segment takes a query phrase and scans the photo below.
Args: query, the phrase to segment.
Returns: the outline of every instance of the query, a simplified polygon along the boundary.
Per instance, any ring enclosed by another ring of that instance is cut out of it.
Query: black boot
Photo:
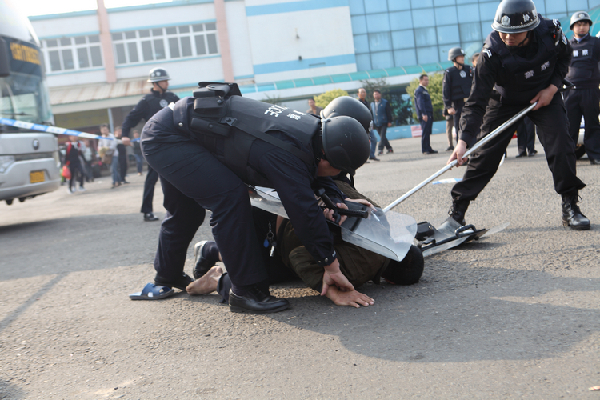
[[[562,216],[563,226],[568,226],[574,230],[590,230],[590,221],[582,213],[578,205],[577,205],[579,197],[577,191],[567,194],[562,194]]]
[[[450,210],[449,211],[449,215],[456,221],[463,226],[466,226],[465,215],[470,203],[470,200],[454,200]]]
[[[229,303],[231,312],[244,313],[244,312],[258,314],[274,313],[288,309],[290,305],[286,299],[281,299],[271,296],[267,284],[265,290],[265,285],[258,284],[248,286],[234,287],[230,290]],[[234,294],[234,289],[237,293]]]

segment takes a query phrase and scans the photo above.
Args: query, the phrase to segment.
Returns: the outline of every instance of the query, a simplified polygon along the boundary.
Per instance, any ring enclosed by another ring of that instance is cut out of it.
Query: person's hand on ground
[[[350,306],[358,308],[361,306],[370,306],[374,305],[374,299],[370,298],[370,297],[355,290],[349,291],[344,292],[335,287],[329,287],[326,296],[333,301],[335,305],[342,306]]]
[[[327,266],[325,268],[322,281],[322,290],[321,295],[326,295],[327,291],[330,287],[334,286],[338,288],[343,291],[350,291],[355,290],[353,286],[343,274],[339,267],[339,263],[337,259],[335,259],[334,262]]]

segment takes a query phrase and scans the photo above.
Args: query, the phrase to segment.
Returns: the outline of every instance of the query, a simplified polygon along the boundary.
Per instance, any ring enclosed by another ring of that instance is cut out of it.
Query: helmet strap
[[[516,47],[520,47],[524,46],[526,42],[531,36],[532,31],[528,31],[524,39],[519,43],[518,43]]]
[[[318,133],[313,136],[313,142],[312,144],[315,162],[318,165],[321,160],[322,159],[326,159],[323,149],[322,142],[322,128],[320,128],[318,132]]]
[[[153,89],[154,91],[158,91],[161,95],[162,94],[165,92],[159,84],[158,83],[160,82],[153,82]]]

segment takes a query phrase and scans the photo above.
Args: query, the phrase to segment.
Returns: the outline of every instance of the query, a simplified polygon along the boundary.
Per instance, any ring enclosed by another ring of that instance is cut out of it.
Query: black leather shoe
[[[252,313],[259,314],[274,313],[288,309],[290,306],[289,302],[285,299],[276,298],[260,289],[256,286],[253,286],[249,289],[244,291],[244,296],[237,295],[230,289],[230,293],[229,303],[231,312],[244,313]]]
[[[465,215],[470,203],[470,200],[459,200],[457,201],[453,201],[451,208],[448,213],[453,219],[463,226],[467,225],[466,224]]]
[[[539,152],[536,150],[534,150],[528,154],[529,157],[533,157]]]
[[[148,222],[157,221],[158,219],[159,218],[155,217],[153,213],[147,213],[145,214],[144,215],[144,221]]]
[[[204,250],[206,245],[207,241],[203,241],[198,243],[194,246],[194,250],[195,266],[193,271],[194,279],[199,279],[209,271],[216,263],[207,258]]]
[[[524,153],[520,153],[514,158],[520,158],[525,157],[527,156],[526,152],[522,152]]]
[[[184,272],[182,272],[182,275],[174,281],[168,280],[162,277],[157,274],[154,279],[154,284],[157,286],[167,286],[172,288],[174,287],[183,291],[184,291],[189,284],[193,282],[192,278]]]
[[[451,145],[447,147],[446,150],[447,151],[452,151],[454,150],[454,146],[452,145]]]
[[[592,159],[591,157],[590,162],[590,164],[593,165],[600,165],[600,159]]]
[[[438,151],[437,150],[433,150],[432,148],[432,150],[425,152],[423,152],[423,154],[430,155],[434,154],[438,154]]]
[[[372,158],[369,159],[375,161],[380,161],[380,159],[376,157],[372,157]]]
[[[590,230],[590,220],[585,217],[577,204],[578,200],[578,193],[576,192],[573,194],[568,194],[562,195],[562,218],[563,226],[568,226],[574,230]]]

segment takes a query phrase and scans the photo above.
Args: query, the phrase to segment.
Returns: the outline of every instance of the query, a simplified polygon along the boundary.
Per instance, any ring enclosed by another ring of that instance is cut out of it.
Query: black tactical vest
[[[451,76],[450,101],[462,100],[469,97],[472,83],[473,74],[471,66],[464,65],[461,71],[455,65],[447,70],[448,75]]]
[[[249,166],[248,161],[251,146],[255,140],[262,140],[286,151],[299,158],[308,166],[311,173],[316,173],[316,162],[313,154],[312,139],[320,128],[320,119],[315,117],[286,107],[269,104],[236,95],[226,96],[213,95],[201,89],[194,93],[195,97],[177,103],[173,108],[175,125],[182,127],[205,146],[222,162],[246,183],[251,185],[270,186],[266,178]],[[270,134],[276,132],[285,136],[285,140]]]
[[[586,85],[590,87],[594,86],[597,87],[600,82],[600,73],[598,69],[598,54],[594,54],[594,45],[598,38],[589,36],[580,42],[579,42],[574,38],[571,40],[572,54],[571,62],[567,76],[567,80],[573,83],[577,86]]]
[[[144,96],[144,101],[149,105],[149,109],[151,114],[151,116],[155,114],[161,110],[166,107],[172,102],[178,101],[178,97],[174,93],[170,92],[165,92],[163,97],[156,96],[154,93],[150,93]]]
[[[501,96],[502,104],[527,104],[539,91],[548,87],[555,68],[558,52],[554,36],[556,29],[560,24],[555,20],[541,18],[540,24],[533,31],[537,38],[538,53],[533,57],[528,59],[521,57],[510,51],[502,41],[497,31],[492,32],[487,38],[484,52],[490,51],[489,57],[500,56],[502,67],[496,79],[496,89]]]

